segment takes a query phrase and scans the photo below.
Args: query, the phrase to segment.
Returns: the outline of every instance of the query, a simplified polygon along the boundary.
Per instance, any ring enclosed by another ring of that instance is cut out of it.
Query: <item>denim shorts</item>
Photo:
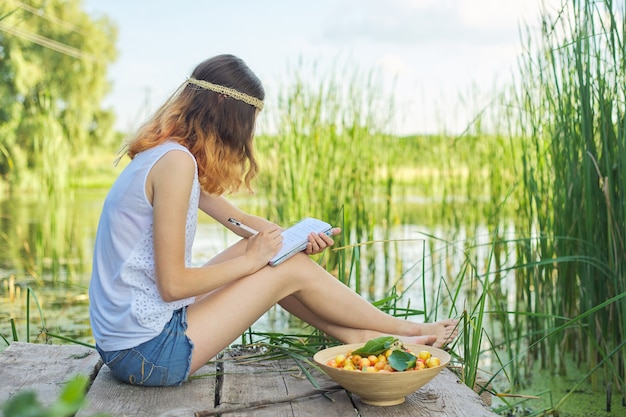
[[[110,369],[114,377],[121,381],[132,385],[151,386],[175,386],[180,385],[187,380],[190,371],[193,343],[185,333],[187,326],[186,307],[173,312],[172,317],[158,336],[133,348],[116,351],[105,352],[96,346],[104,362]]]

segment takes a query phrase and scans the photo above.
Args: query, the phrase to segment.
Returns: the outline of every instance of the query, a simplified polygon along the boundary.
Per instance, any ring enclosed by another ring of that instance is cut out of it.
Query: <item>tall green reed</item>
[[[626,357],[625,350],[616,350],[626,335],[626,302],[619,296],[626,292],[626,211],[624,190],[626,185],[626,119],[625,115],[626,75],[623,20],[626,9],[623,2],[569,1],[556,15],[544,14],[540,39],[536,45],[529,36],[526,55],[520,64],[520,87],[515,98],[522,144],[525,151],[522,157],[523,195],[518,227],[533,238],[519,246],[518,255],[522,262],[534,267],[518,270],[518,308],[529,313],[526,319],[527,331],[537,348],[533,353],[547,367],[564,374],[566,369],[560,352],[569,352],[579,364],[586,363],[591,368],[604,361],[606,373],[623,388]],[[556,337],[545,338],[551,328],[558,328],[566,319],[581,316],[580,326],[566,329]],[[592,315],[581,315],[599,305],[604,305]],[[599,373],[591,374],[593,384],[599,383]],[[608,299],[615,299],[611,304],[602,304]]]
[[[277,98],[275,120],[276,132],[260,136],[256,140],[263,166],[263,174],[259,181],[260,194],[266,198],[263,209],[268,217],[283,224],[289,224],[306,216],[321,217],[345,230],[338,238],[340,246],[349,242],[362,242],[385,238],[374,234],[374,225],[379,225],[384,229],[396,221],[391,206],[393,184],[387,152],[390,136],[386,133],[387,125],[393,111],[393,99],[385,94],[376,75],[340,72],[333,68],[318,81],[304,81],[300,74],[307,73],[306,68],[299,68],[293,84],[282,87]],[[331,252],[328,260],[332,269],[343,267],[342,275],[350,268],[357,286],[361,286],[362,272],[373,272],[376,266],[366,247],[351,247],[347,262],[340,265],[337,256]],[[358,258],[359,264],[351,268],[351,263]]]

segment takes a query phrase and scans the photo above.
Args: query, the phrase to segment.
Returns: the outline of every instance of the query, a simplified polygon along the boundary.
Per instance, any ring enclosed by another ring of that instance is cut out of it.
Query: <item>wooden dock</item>
[[[87,405],[77,413],[75,417],[90,417],[100,413],[115,417],[208,417],[212,416],[295,417],[307,416],[416,417],[492,417],[497,415],[490,410],[476,393],[460,382],[454,373],[447,369],[426,385],[408,397],[405,403],[388,407],[369,406],[361,402],[358,396],[348,393],[323,374],[315,371],[314,375],[323,390],[316,390],[292,360],[241,361],[231,352],[226,352],[225,360],[213,362],[200,369],[191,380],[180,387],[150,388],[125,385],[113,379],[108,368],[104,366],[95,350],[77,345],[55,345],[33,344],[15,342],[0,354],[0,404],[23,390],[35,391],[41,404],[50,405],[56,400],[64,384],[76,374],[88,375],[92,381],[87,394]]]

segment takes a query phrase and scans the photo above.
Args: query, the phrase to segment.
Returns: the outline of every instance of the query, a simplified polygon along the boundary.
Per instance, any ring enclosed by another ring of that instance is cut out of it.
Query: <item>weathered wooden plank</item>
[[[57,399],[64,384],[74,376],[80,374],[86,375],[92,378],[99,368],[101,363],[98,353],[93,349],[79,345],[54,345],[13,342],[0,356],[0,402],[3,402],[21,391],[28,390],[36,392],[38,400],[45,406],[49,406]]]
[[[319,383],[321,388],[334,390],[325,396],[318,392],[307,378],[300,373],[299,369],[291,360],[279,361],[274,360],[244,363],[226,360],[224,364],[224,380],[221,392],[221,400],[218,409],[228,412],[223,416],[242,417],[274,417],[278,416],[291,417],[322,415],[326,417],[345,416],[355,415],[355,411],[349,396],[324,374],[314,372],[314,376]]]
[[[493,417],[498,415],[489,409],[475,392],[459,381],[455,373],[445,368],[440,374],[420,389],[407,397],[404,403],[389,407],[378,407],[365,404],[360,401],[357,396],[353,396],[360,416],[365,417],[385,417],[389,416],[418,417]]]
[[[88,405],[79,412],[75,417],[82,417],[91,416],[97,413],[105,413],[113,417],[131,416],[136,417],[193,417],[195,411],[213,407],[215,388],[215,365],[207,365],[196,372],[191,380],[178,387],[138,387],[122,383],[114,379],[109,369],[106,365],[101,368],[87,395]]]

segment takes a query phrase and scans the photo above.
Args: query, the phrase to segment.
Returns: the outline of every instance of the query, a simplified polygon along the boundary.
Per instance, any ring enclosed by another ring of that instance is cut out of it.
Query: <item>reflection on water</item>
[[[33,196],[25,196],[0,201],[0,273],[4,277],[14,273],[21,283],[27,277],[40,285],[47,281],[79,282],[90,265],[90,253],[102,201],[102,193],[86,192],[74,192],[66,194],[45,197]]]
[[[28,293],[28,280],[21,282],[13,277],[3,278],[3,291],[0,298],[2,306],[0,310],[0,334],[9,340],[13,340],[11,324],[11,318],[15,323],[18,341],[42,342],[46,340],[47,333],[51,333],[92,344],[88,313],[88,300],[86,286],[78,285],[44,285],[43,287],[31,286],[32,290],[29,298]],[[30,328],[28,332],[26,328],[27,310],[29,304],[30,318]],[[0,344],[1,348],[5,347]]]
[[[0,334],[10,340],[14,339],[11,326],[11,318],[15,321],[17,339],[21,341],[34,340],[43,336],[47,331],[86,341],[90,336],[87,309],[87,291],[93,241],[103,196],[102,192],[75,191],[64,195],[42,196],[23,196],[0,201],[0,281],[2,281],[0,319]],[[27,335],[26,320],[29,316],[30,330]],[[32,289],[31,297],[27,297],[27,288]]]

